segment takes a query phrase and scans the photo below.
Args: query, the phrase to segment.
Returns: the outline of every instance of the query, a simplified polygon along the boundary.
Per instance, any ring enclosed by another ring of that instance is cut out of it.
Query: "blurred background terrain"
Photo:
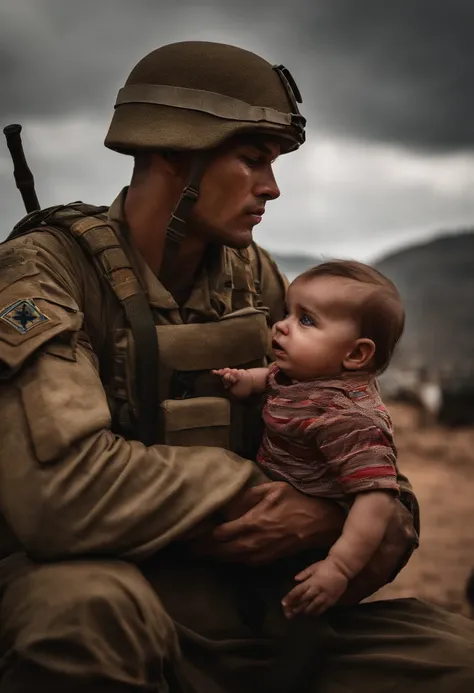
[[[464,593],[467,578],[474,565],[474,428],[466,427],[451,430],[438,425],[421,430],[418,425],[418,411],[408,405],[394,404],[389,405],[394,421],[401,470],[410,478],[420,503],[421,511],[421,529],[420,546],[406,567],[391,585],[387,586],[374,596],[378,598],[415,597],[444,607],[452,611],[469,615],[469,610]]]

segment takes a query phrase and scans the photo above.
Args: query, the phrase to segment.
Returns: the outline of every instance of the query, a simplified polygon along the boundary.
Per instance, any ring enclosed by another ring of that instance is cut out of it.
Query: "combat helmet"
[[[143,58],[132,71],[117,97],[114,114],[105,142],[106,146],[116,151],[133,154],[143,150],[170,149],[201,150],[215,147],[229,137],[240,132],[264,132],[282,137],[283,151],[295,150],[304,140],[304,119],[299,112],[297,102],[301,103],[300,94],[288,70],[281,66],[274,66],[252,52],[231,45],[196,41],[175,43],[158,48]]]
[[[136,155],[142,152],[162,150],[187,150],[196,152],[189,179],[168,228],[168,239],[179,245],[185,232],[186,220],[199,193],[199,184],[205,165],[205,152],[216,147],[232,136],[241,133],[260,133],[278,137],[281,143],[281,150],[283,154],[298,148],[305,140],[305,118],[299,113],[300,93],[289,71],[283,66],[274,66],[254,53],[238,47],[211,42],[193,41],[175,43],[163,46],[148,54],[135,66],[117,97],[114,114],[105,141],[106,147],[121,153]]]

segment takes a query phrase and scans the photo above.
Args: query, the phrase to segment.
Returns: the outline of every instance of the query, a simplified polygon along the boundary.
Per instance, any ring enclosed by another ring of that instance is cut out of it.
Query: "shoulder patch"
[[[32,299],[21,299],[8,306],[0,312],[0,319],[8,324],[21,334],[24,334],[38,325],[43,323],[49,321],[49,317],[40,310]]]

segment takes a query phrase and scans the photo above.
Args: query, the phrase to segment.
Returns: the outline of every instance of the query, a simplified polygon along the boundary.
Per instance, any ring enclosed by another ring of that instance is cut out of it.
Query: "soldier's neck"
[[[132,242],[155,274],[159,271],[162,261],[165,243],[167,226],[172,210],[172,205],[164,202],[159,195],[151,196],[145,188],[139,186],[135,188],[130,185],[124,203],[124,214]]]
[[[147,190],[130,187],[124,202],[124,214],[132,241],[148,265],[159,278],[166,289],[174,296],[176,301],[181,304],[185,301],[191,290],[206,251],[207,242],[192,235],[187,235],[181,246],[179,254],[174,267],[163,267],[162,263],[164,254],[167,226],[176,201],[169,202],[169,198],[160,195],[150,196]]]
[[[159,277],[162,284],[172,294],[179,306],[184,304],[191,292],[194,284],[199,273],[206,251],[206,243],[198,239],[191,237],[186,237],[182,244],[174,267],[162,267],[159,273]]]

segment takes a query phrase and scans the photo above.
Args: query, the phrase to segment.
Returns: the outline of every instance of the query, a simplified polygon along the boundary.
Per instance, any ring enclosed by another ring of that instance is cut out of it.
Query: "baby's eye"
[[[301,324],[307,326],[314,325],[314,322],[311,317],[310,318],[307,314],[303,314],[300,319]]]

